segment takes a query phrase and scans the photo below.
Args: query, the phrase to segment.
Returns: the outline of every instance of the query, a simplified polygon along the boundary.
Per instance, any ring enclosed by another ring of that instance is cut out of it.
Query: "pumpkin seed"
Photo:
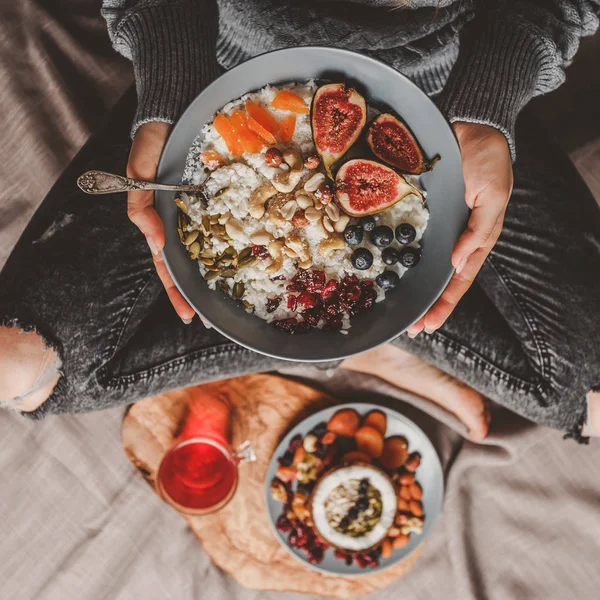
[[[190,245],[198,239],[200,231],[194,230],[185,235],[184,244],[189,246]]]
[[[212,266],[216,263],[215,262],[214,258],[210,258],[200,257],[200,262],[206,266]]]
[[[210,231],[211,225],[208,215],[203,215],[201,225],[201,229],[204,236],[208,236],[210,235]]]
[[[226,269],[222,271],[221,272],[221,276],[225,278],[230,278],[235,276],[236,272],[236,270],[234,269]]]
[[[189,246],[188,251],[188,253],[191,259],[194,260],[198,259],[201,249],[200,243],[198,242],[194,242]]]
[[[229,295],[230,293],[230,289],[228,284],[225,280],[221,280],[219,283],[219,286],[222,291],[226,294]]]
[[[231,265],[234,259],[233,257],[229,256],[224,256],[219,260],[220,264],[227,266]]]
[[[244,284],[242,282],[238,282],[234,284],[232,296],[237,299],[241,298],[244,294],[245,288]]]
[[[214,196],[214,198],[219,198],[221,197],[229,191],[229,186],[227,186],[218,190]]]
[[[246,247],[240,252],[238,256],[238,260],[241,261],[246,258],[252,255],[252,248],[250,247]]]
[[[258,260],[260,260],[256,257],[251,255],[242,259],[238,259],[238,267],[240,268],[244,268],[251,267],[257,264]]]
[[[237,256],[237,252],[234,248],[230,246],[224,252],[224,253],[226,256],[230,256],[234,258]]]
[[[188,208],[181,198],[177,197],[176,197],[174,201],[175,203],[182,212],[186,215],[188,214]]]
[[[253,306],[250,302],[243,300],[242,302],[244,306],[248,309],[254,309],[254,304]]]
[[[207,282],[208,281],[212,280],[219,276],[219,272],[217,271],[209,271],[205,274],[204,278]]]

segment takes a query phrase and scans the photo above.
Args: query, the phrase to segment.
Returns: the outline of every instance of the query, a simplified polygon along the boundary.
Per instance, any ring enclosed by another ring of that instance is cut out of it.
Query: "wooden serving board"
[[[346,598],[362,596],[387,586],[410,569],[420,554],[420,548],[402,562],[384,571],[355,577],[339,577],[322,574],[301,564],[282,548],[270,529],[264,503],[264,478],[271,457],[285,433],[309,414],[335,404],[333,398],[311,387],[280,377],[263,374],[256,374],[202,385],[204,391],[228,400],[233,408],[232,421],[232,443],[234,447],[246,439],[251,441],[258,458],[257,462],[240,466],[238,489],[230,503],[217,513],[201,517],[181,516],[186,520],[207,553],[218,566],[248,588],[264,590],[295,592],[335,598]],[[135,403],[124,418],[121,431],[123,447],[129,459],[154,490],[156,471],[161,459],[180,430],[191,394],[189,389],[180,389]]]

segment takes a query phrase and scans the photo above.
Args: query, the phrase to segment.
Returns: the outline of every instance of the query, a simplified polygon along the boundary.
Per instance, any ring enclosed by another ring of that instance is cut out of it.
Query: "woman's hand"
[[[154,197],[152,191],[133,191],[128,193],[128,215],[130,219],[140,230],[147,240],[158,275],[175,310],[184,323],[190,323],[195,314],[194,310],[187,302],[177,288],[166,267],[161,252],[165,244],[165,235],[164,226],[158,214],[154,208]],[[150,122],[140,126],[134,138],[127,166],[127,173],[129,177],[150,181],[154,181],[159,160],[170,130],[170,125],[163,122]]]
[[[492,127],[475,123],[456,122],[453,126],[461,150],[465,185],[465,201],[472,211],[466,231],[460,237],[454,249],[451,259],[456,271],[442,295],[426,315],[408,329],[408,336],[413,337],[424,330],[428,334],[442,326],[473,282],[483,263],[495,244],[502,230],[505,212],[512,191],[513,181],[512,164],[508,145],[503,133]]]

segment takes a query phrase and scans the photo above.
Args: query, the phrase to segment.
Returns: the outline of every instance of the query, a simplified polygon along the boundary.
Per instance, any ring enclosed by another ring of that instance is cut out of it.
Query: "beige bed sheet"
[[[152,494],[124,457],[119,438],[122,409],[93,414],[49,419],[36,424],[8,411],[0,413],[0,600],[273,600],[293,597],[243,589],[211,564],[185,523]],[[559,433],[531,425],[501,409],[494,414],[491,437],[482,446],[466,442],[453,430],[403,404],[429,431],[441,453],[448,479],[444,511],[415,570],[389,589],[372,596],[378,600],[401,598],[424,600],[534,600],[600,598],[600,443],[596,439],[588,448],[562,441]],[[22,0],[3,3],[0,12],[0,169],[0,266],[52,183],[133,80],[129,65],[110,50],[97,0]],[[380,393],[396,402],[407,399],[459,430],[455,421],[434,407],[371,378],[339,372],[328,378],[316,370],[301,373],[348,400]]]

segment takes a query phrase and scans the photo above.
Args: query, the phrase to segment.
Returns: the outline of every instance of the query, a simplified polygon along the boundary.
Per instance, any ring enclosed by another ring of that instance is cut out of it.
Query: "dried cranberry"
[[[291,293],[288,297],[287,304],[287,308],[290,310],[295,311],[297,307],[297,299],[298,297],[292,294]]]
[[[321,303],[321,299],[319,295],[313,292],[304,291],[297,298],[297,305],[306,308],[313,308],[317,306]]]
[[[338,287],[338,283],[337,281],[332,279],[326,285],[323,291],[323,296],[327,296],[332,293],[337,291]]]
[[[334,552],[334,556],[339,559],[341,560],[345,560],[346,556],[347,556],[346,553],[340,550],[335,550]]]
[[[309,291],[322,292],[325,286],[326,278],[325,272],[323,271],[313,270],[315,271],[308,271],[309,275],[307,280],[306,289]]]
[[[297,547],[298,545],[298,537],[296,533],[292,532],[290,534],[288,538],[288,542],[291,547]]]
[[[270,254],[265,246],[261,245],[253,245],[252,247],[252,251],[253,255],[257,257],[261,260],[265,260],[268,258],[270,258]]]
[[[353,284],[358,282],[358,279],[356,275],[347,273],[344,277],[340,282],[343,287],[348,287]]]
[[[301,434],[296,434],[298,435],[293,436],[288,445],[288,448],[289,452],[294,453],[298,448],[302,446],[303,442],[303,438]]]
[[[321,317],[322,312],[320,308],[313,308],[315,309],[310,309],[303,311],[302,315],[305,321],[310,324],[311,327],[317,327]]]
[[[285,514],[281,514],[278,518],[276,522],[276,528],[280,531],[285,533],[291,531],[292,527],[291,523],[290,523]]]
[[[329,315],[324,326],[322,330],[329,331],[337,331],[341,329],[342,325],[342,316],[341,315],[333,317]]]
[[[328,300],[325,306],[325,311],[330,315],[334,316],[340,314],[342,311],[343,313],[339,298],[336,293],[334,298]]]
[[[360,307],[361,311],[366,310],[372,307],[375,303],[377,297],[377,293],[372,289],[366,289],[363,293],[360,303]]]
[[[324,558],[324,554],[323,550],[319,548],[314,548],[310,553],[308,557],[308,559],[309,563],[314,564],[318,564],[322,562]]]
[[[360,282],[363,287],[372,288],[373,288],[374,284],[373,280],[367,279],[365,279]]]
[[[346,291],[346,295],[349,300],[352,301],[358,300],[361,296],[362,292],[362,287],[356,284],[348,287]]]
[[[348,554],[345,559],[345,562],[347,566],[348,566],[352,565],[353,561],[353,559],[352,555]]]
[[[371,560],[367,555],[363,554],[358,554],[356,555],[355,556],[355,560],[358,566],[362,569],[367,568],[365,567],[371,566]]]
[[[274,297],[276,298],[267,298],[266,305],[266,312],[268,313],[272,313],[277,309],[283,299],[280,297]]]

